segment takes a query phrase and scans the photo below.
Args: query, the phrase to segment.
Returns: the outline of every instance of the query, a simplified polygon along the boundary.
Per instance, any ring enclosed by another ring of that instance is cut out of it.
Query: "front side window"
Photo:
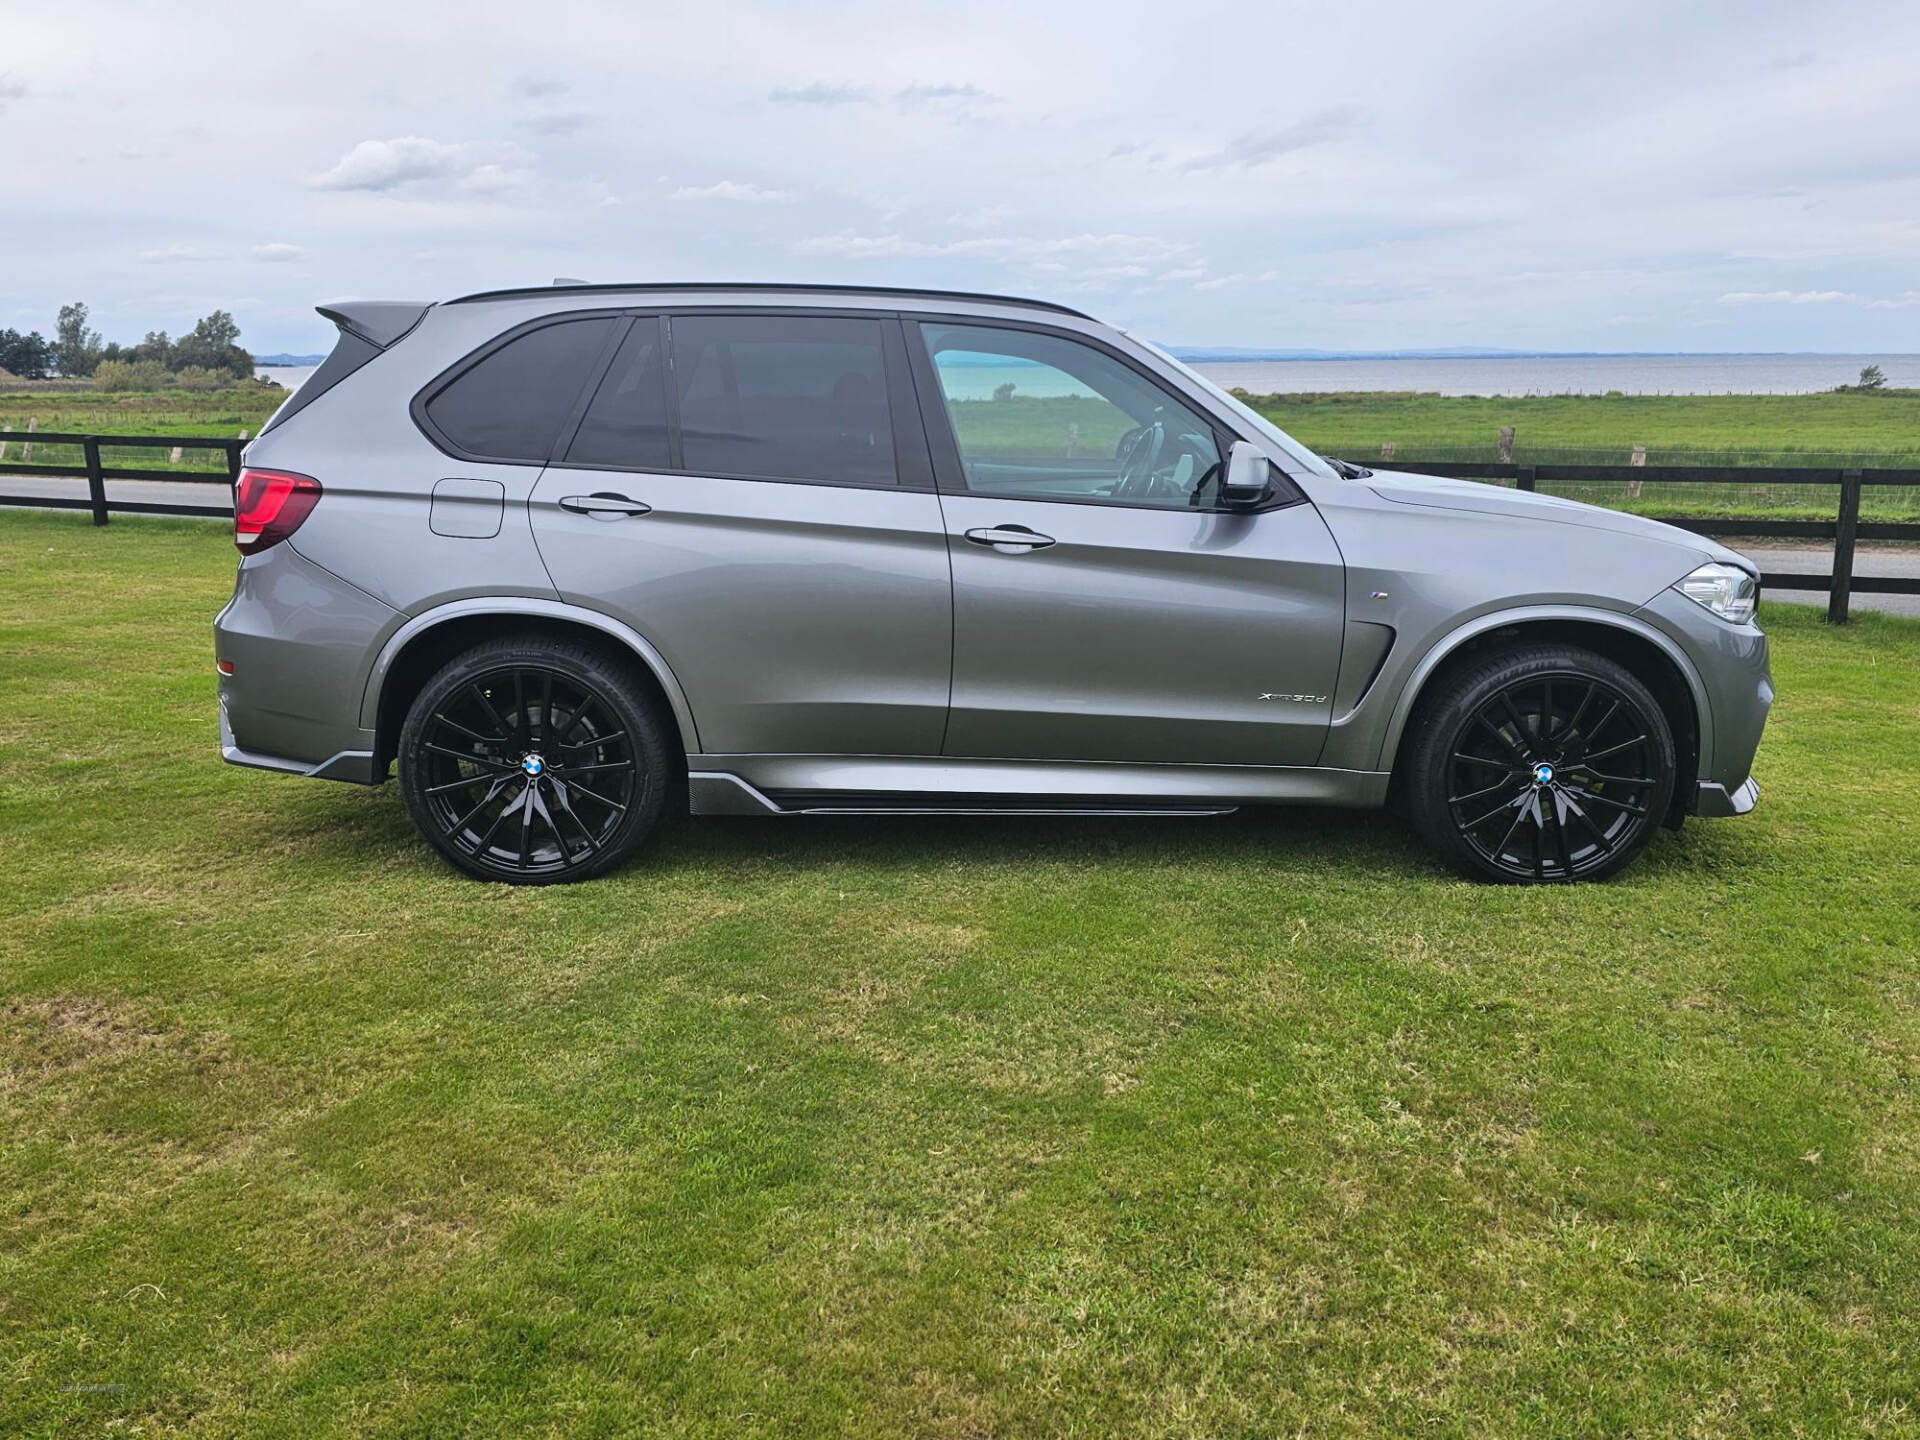
[[[893,434],[890,421],[881,322],[863,319],[775,316],[677,316],[670,322],[685,470],[698,474],[870,484],[897,484]]]
[[[596,317],[545,325],[514,338],[470,366],[426,403],[425,412],[433,427],[457,448],[475,456],[504,460],[545,462],[618,322],[612,317]]]
[[[920,326],[943,394],[968,492],[1027,499],[1098,501],[1174,508],[1206,504],[1217,491],[1221,456],[1210,424],[1153,382],[1099,349],[1056,335],[983,326],[928,324]]]

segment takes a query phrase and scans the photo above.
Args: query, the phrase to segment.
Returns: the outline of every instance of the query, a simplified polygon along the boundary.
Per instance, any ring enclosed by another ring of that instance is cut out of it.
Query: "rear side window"
[[[425,405],[432,426],[457,448],[473,455],[506,460],[545,461],[619,321],[606,316],[545,325],[514,338],[464,371]]]
[[[659,319],[650,317],[637,319],[598,389],[566,454],[568,464],[601,465],[637,470],[665,470],[670,464],[666,398],[666,376]]]
[[[672,320],[672,341],[685,469],[693,473],[873,484],[898,483],[879,320],[775,316],[685,316]]]

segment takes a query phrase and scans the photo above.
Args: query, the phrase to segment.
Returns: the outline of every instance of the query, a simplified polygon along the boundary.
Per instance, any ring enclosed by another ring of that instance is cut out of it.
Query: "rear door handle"
[[[964,532],[965,538],[973,543],[994,548],[1002,553],[1022,553],[1051,546],[1056,543],[1054,539],[1017,524],[997,527],[972,529]]]
[[[597,492],[586,496],[567,496],[558,501],[559,507],[570,512],[589,515],[599,519],[616,519],[631,516],[642,516],[651,512],[651,505],[614,492]]]

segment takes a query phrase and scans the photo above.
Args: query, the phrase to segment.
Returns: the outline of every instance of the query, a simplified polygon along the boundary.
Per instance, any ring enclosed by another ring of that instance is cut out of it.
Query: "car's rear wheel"
[[[477,878],[519,884],[563,883],[602,874],[630,856],[658,822],[671,784],[674,753],[661,716],[626,664],[596,648],[536,636],[485,643],[454,658],[425,685],[409,709],[398,748],[401,789],[408,810],[424,837],[456,867]]]
[[[1494,655],[1446,679],[1416,714],[1405,778],[1409,810],[1417,828],[1448,863],[1470,876],[1513,884],[1602,879],[1618,872],[1650,844],[1672,801],[1677,766],[1671,729],[1656,699],[1629,670],[1602,656],[1574,646],[1548,645],[1513,649]]]

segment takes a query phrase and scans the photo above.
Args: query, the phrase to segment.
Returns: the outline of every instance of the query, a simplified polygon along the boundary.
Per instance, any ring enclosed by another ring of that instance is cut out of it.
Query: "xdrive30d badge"
[[[352,303],[322,310],[340,330],[335,350],[251,444],[236,492],[237,586],[216,624],[223,754],[234,763],[374,785],[394,770],[419,831],[456,867],[481,879],[534,884],[597,876],[635,852],[665,814],[1005,813],[1198,814],[1278,802],[1400,807],[1444,860],[1470,876],[1513,882],[1601,879],[1629,864],[1662,825],[1747,811],[1758,796],[1749,772],[1772,696],[1752,565],[1714,542],[1633,516],[1488,485],[1369,471],[1320,457],[1162,351],[1062,306],[994,296],[849,287],[570,284],[473,295],[442,304]]]

